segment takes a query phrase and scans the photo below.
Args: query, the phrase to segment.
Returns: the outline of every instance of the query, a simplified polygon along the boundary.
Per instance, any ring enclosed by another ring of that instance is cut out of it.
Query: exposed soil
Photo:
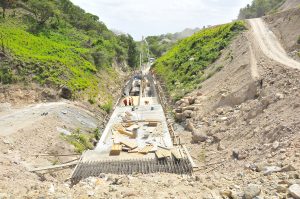
[[[268,199],[291,198],[288,190],[291,185],[300,183],[299,169],[300,163],[300,70],[289,66],[289,57],[285,57],[268,38],[261,39],[270,45],[264,48],[258,37],[254,36],[249,23],[249,30],[237,37],[228,48],[223,51],[220,59],[215,62],[212,67],[222,66],[222,70],[203,83],[200,89],[193,92],[176,104],[176,118],[186,129],[176,123],[175,128],[183,143],[186,144],[199,167],[192,176],[182,176],[167,174],[161,174],[121,176],[104,174],[97,178],[87,178],[71,188],[68,179],[72,170],[68,169],[57,172],[45,172],[32,173],[27,170],[33,167],[50,165],[69,161],[77,157],[57,158],[36,156],[35,153],[73,153],[73,148],[60,138],[61,131],[71,131],[78,127],[86,131],[101,126],[99,121],[103,121],[103,114],[96,112],[90,112],[88,107],[80,103],[62,102],[38,105],[16,109],[7,97],[2,97],[2,110],[0,114],[2,133],[0,133],[0,198],[8,198],[16,196],[26,196],[25,198],[181,198],[203,198],[208,199],[231,198],[237,199],[248,198],[264,198]],[[289,31],[300,35],[299,10],[295,10],[278,14],[264,18],[268,25],[278,38],[286,50],[295,48],[295,38]],[[185,118],[183,113],[192,110],[191,118]],[[27,122],[26,118],[32,118],[32,122]],[[285,20],[290,18],[293,23],[289,23]],[[264,30],[260,34],[265,37]],[[272,53],[265,53],[268,49]]]

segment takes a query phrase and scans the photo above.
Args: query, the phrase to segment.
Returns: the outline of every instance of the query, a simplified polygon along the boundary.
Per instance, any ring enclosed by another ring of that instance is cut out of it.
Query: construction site
[[[0,199],[55,199],[59,198],[102,199],[186,199],[300,199],[300,0],[251,0],[252,4],[241,1],[160,1],[111,1],[76,0],[77,5],[74,0],[0,0]],[[129,26],[122,14],[132,15],[152,30],[157,29],[142,20],[143,14],[148,14],[155,27],[165,27],[171,33],[153,34],[147,33],[146,28],[131,21]],[[173,33],[174,29],[160,21],[171,20],[172,24],[193,20],[202,28]],[[116,20],[128,28],[135,27],[139,32],[138,39],[125,33],[125,29],[110,30],[111,22]],[[214,23],[208,24],[209,18],[214,19],[216,13],[222,16]],[[90,14],[98,5],[101,12],[99,16]],[[49,19],[45,22],[40,18],[47,10]],[[104,7],[112,17],[102,17]],[[206,16],[197,19],[195,14],[202,14]],[[140,36],[144,30],[146,37]]]
[[[102,173],[123,174],[129,174],[140,173],[145,174],[158,172],[162,172],[180,174],[192,174],[193,170],[196,166],[191,157],[186,147],[181,145],[180,142],[173,129],[172,124],[168,124],[166,118],[163,106],[161,104],[158,85],[149,71],[141,72],[130,80],[124,90],[124,95],[119,101],[113,112],[95,149],[87,151],[83,154],[72,174],[72,182],[75,183],[85,178],[92,176],[98,176]]]

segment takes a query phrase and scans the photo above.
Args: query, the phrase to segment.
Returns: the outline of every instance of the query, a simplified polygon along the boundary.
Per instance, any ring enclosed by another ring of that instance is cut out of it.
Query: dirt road
[[[253,34],[258,44],[265,55],[271,59],[284,65],[293,68],[300,70],[300,63],[294,60],[288,56],[284,49],[281,45],[279,41],[271,30],[268,29],[264,22],[261,18],[257,18],[255,19],[250,19],[249,22],[252,28]]]
[[[96,128],[96,122],[95,118],[92,123],[90,120],[86,119],[90,113],[68,102],[53,102],[51,103],[43,103],[32,105],[19,109],[12,109],[8,111],[0,113],[0,125],[1,127],[0,136],[7,136],[17,132],[21,129],[28,127],[37,123],[45,117],[49,115],[58,115],[61,119],[66,120],[65,118],[70,117],[70,114],[64,118],[63,117],[65,115],[72,112],[72,119],[78,120],[78,122],[87,125],[92,128]]]

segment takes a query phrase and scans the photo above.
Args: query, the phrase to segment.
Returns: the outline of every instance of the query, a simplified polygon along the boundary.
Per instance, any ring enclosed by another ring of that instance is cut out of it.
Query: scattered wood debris
[[[110,155],[115,156],[120,155],[122,148],[123,147],[119,144],[114,144],[111,149],[110,154]]]

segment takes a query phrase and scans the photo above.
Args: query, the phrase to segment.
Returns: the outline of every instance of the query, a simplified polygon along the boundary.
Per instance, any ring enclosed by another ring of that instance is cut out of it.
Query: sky
[[[128,33],[133,36],[135,40],[141,40],[143,36],[156,35],[179,32],[187,28],[193,28],[226,23],[236,19],[240,8],[244,7],[248,4],[250,4],[252,0],[71,0],[74,4],[79,6],[88,12],[98,16],[108,27],[108,28],[118,30],[125,33]]]

